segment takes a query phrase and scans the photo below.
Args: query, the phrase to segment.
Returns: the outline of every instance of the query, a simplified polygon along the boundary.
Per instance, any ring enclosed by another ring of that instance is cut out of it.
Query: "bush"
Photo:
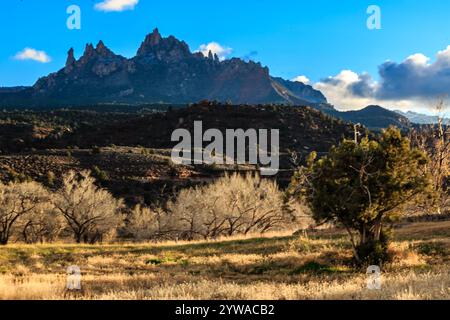
[[[35,182],[13,183],[5,185],[0,182],[0,245],[6,245],[14,232],[17,232],[17,227],[23,219],[41,210],[44,205],[48,202],[49,195],[45,189],[39,184]]]
[[[137,205],[128,215],[125,222],[125,225],[121,233],[127,238],[131,238],[137,241],[159,240],[165,236],[168,229],[164,228],[167,222],[167,215],[160,209],[153,210],[147,207]]]
[[[115,199],[108,191],[98,188],[95,184],[95,180],[87,170],[80,173],[72,171],[63,176],[63,187],[56,192],[53,202],[56,209],[65,219],[69,228],[72,232],[76,242],[95,243],[103,240],[104,236],[114,231],[120,223],[122,219],[120,212],[122,205],[122,201]]]
[[[379,264],[388,260],[387,250],[388,242],[386,235],[386,225],[398,219],[404,212],[403,208],[407,203],[420,198],[425,194],[430,193],[430,177],[425,171],[428,160],[424,152],[411,147],[409,140],[401,135],[400,131],[395,128],[389,128],[382,133],[378,140],[370,140],[366,137],[359,143],[353,141],[345,140],[337,147],[333,147],[326,156],[316,161],[316,153],[311,154],[307,161],[307,167],[303,167],[294,175],[290,188],[291,192],[298,193],[301,200],[306,200],[317,223],[331,222],[340,224],[346,229],[351,239],[356,261],[361,264],[368,263]]]
[[[92,171],[93,175],[101,182],[106,182],[110,180],[110,178],[107,172],[103,170],[102,170],[97,166],[93,166]]]
[[[238,174],[224,177],[209,185],[181,191],[176,200],[168,203],[168,213],[173,224],[172,229],[179,231],[179,236],[184,239],[191,240],[199,238],[216,238],[220,236],[230,236],[238,234],[247,234],[251,232],[258,232],[262,233],[272,230],[276,230],[293,227],[292,223],[296,217],[291,210],[284,210],[284,197],[274,181],[261,179],[256,176],[249,174],[244,177]]]

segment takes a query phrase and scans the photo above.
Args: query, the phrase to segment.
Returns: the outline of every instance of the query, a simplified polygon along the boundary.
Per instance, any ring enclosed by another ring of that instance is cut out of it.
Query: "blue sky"
[[[122,11],[106,12],[94,7],[104,0],[9,0],[0,2],[0,38],[2,42],[0,49],[0,86],[31,85],[40,77],[57,70],[64,65],[68,48],[74,47],[76,57],[80,56],[87,42],[97,43],[101,38],[114,52],[130,57],[134,55],[145,35],[157,27],[164,36],[173,35],[187,42],[192,50],[197,50],[201,45],[216,42],[225,47],[232,48],[231,56],[244,57],[252,53],[251,58],[269,66],[272,75],[291,79],[303,75],[311,79],[311,83],[319,83],[326,92],[330,83],[321,80],[330,76],[336,77],[343,70],[350,70],[363,80],[364,71],[370,75],[372,84],[380,80],[378,69],[387,59],[396,62],[401,67],[407,57],[419,53],[431,58],[430,63],[434,61],[438,52],[446,49],[450,44],[450,0],[371,0],[322,0],[308,1],[298,0],[196,1],[174,0],[134,0],[137,4]],[[381,9],[382,30],[370,30],[366,27],[367,7],[376,3]],[[66,8],[74,3],[81,8],[81,30],[69,30],[66,26],[67,15]],[[16,55],[27,48],[45,52],[51,61],[19,60]],[[377,94],[373,99],[381,99]],[[112,0],[126,2],[131,0]],[[400,97],[407,100],[412,97]]]

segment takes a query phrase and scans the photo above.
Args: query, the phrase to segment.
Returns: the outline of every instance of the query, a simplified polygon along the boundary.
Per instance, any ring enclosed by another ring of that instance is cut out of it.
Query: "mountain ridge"
[[[406,129],[411,127],[411,123],[408,118],[395,112],[382,107],[377,105],[370,105],[360,110],[354,111],[337,111],[336,109],[323,112],[353,123],[358,123],[362,124],[370,129],[375,130],[379,130],[391,126],[395,126],[401,129]]]
[[[203,100],[214,100],[238,104],[247,103],[284,103],[291,104],[326,103],[326,98],[318,91],[307,85],[277,78],[271,77],[267,67],[263,67],[260,63],[233,58],[222,61],[210,51],[206,57],[201,52],[191,52],[187,44],[173,36],[162,37],[157,28],[142,41],[135,56],[128,59],[113,52],[101,41],[94,47],[92,43],[88,43],[81,58],[76,59],[72,47],[68,52],[65,66],[58,71],[41,78],[32,86],[18,91],[0,93],[0,105],[5,106],[22,106],[35,107],[52,105],[67,106],[108,103],[144,104],[149,103],[193,103]]]
[[[186,105],[204,100],[215,101],[237,105],[242,104],[279,104],[303,107],[309,106],[335,117],[356,123],[361,123],[369,128],[378,129],[392,125],[396,125],[402,128],[409,126],[408,121],[405,117],[385,109],[366,108],[359,111],[343,112],[336,110],[322,93],[311,86],[300,82],[287,80],[270,75],[269,68],[251,60],[247,61],[237,58],[220,60],[218,56],[210,51],[206,56],[200,52],[191,52],[187,43],[172,36],[164,37],[156,27],[141,43],[134,57],[128,58],[115,53],[101,40],[94,46],[91,42],[86,44],[83,54],[77,59],[73,48],[68,49],[66,62],[63,68],[37,80],[32,87],[0,88],[0,107],[5,108],[12,107],[41,109],[109,105],[122,105],[139,106],[151,104],[170,105]]]
[[[433,116],[419,113],[411,111],[404,112],[400,110],[395,110],[395,112],[409,119],[412,123],[419,124],[434,124],[438,123],[439,119],[439,117],[437,116]],[[443,124],[450,125],[450,118],[445,118],[444,116],[443,120]]]

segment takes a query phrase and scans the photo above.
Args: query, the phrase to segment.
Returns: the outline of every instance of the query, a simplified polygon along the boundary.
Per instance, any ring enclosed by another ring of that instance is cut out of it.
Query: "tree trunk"
[[[9,232],[7,231],[5,231],[0,233],[0,245],[7,245],[9,240]]]
[[[74,237],[77,244],[80,244],[82,239],[82,233],[75,233],[75,236]]]
[[[8,239],[9,241],[8,237],[2,237],[4,236],[0,237],[0,245],[6,246],[8,243]]]
[[[381,235],[382,225],[381,218],[377,218],[377,221],[375,223],[373,233],[373,240],[378,241],[380,241]]]

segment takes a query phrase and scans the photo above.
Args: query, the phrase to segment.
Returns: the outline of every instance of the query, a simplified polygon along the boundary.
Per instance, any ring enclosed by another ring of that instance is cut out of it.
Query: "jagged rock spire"
[[[104,42],[101,40],[100,40],[97,45],[95,50],[97,54],[101,55],[102,56],[110,56],[115,54],[109,49],[109,48],[105,46]]]
[[[92,56],[94,54],[94,50],[95,51],[93,46],[92,43],[88,43],[85,48],[85,50],[83,56],[88,57],[88,56]]]
[[[145,39],[142,43],[138,51],[138,55],[142,55],[146,54],[149,50],[151,48],[156,46],[161,43],[162,38],[161,34],[159,32],[158,28],[155,28],[152,33],[148,34]]]
[[[74,56],[74,49],[72,48],[70,48],[68,52],[68,54],[65,66],[66,66],[66,68],[73,65],[76,61],[75,57]]]
[[[142,57],[144,56],[153,59],[169,61],[173,62],[192,56],[188,46],[185,42],[179,40],[173,36],[170,36],[166,38],[162,37],[157,28],[155,28],[151,34],[147,35],[145,39],[142,43],[136,55]]]
[[[149,36],[149,41],[150,45],[155,45],[159,44],[159,43],[162,38],[160,33],[159,32],[158,28],[155,28],[151,34]]]
[[[96,51],[104,51],[106,48],[107,50],[107,48],[102,40],[100,40],[97,45],[96,47]]]
[[[74,49],[72,48],[70,48],[68,52],[68,54],[65,66],[64,71],[66,74],[70,73],[74,68],[76,61],[75,57],[74,56]]]
[[[214,58],[213,54],[211,50],[209,50],[208,55],[208,59],[213,60],[214,60]]]

